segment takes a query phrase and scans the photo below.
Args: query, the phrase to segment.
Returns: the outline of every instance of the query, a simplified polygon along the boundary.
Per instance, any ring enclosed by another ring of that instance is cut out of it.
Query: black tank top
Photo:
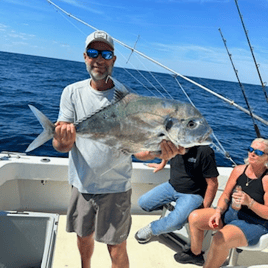
[[[257,202],[261,204],[264,204],[264,195],[265,193],[263,187],[262,178],[266,175],[267,171],[267,169],[259,178],[255,179],[249,179],[246,175],[245,173],[248,166],[247,165],[243,172],[238,178],[236,184],[241,186],[243,191],[246,193]],[[260,217],[246,206],[242,204],[241,211],[250,215],[261,219],[264,219]]]

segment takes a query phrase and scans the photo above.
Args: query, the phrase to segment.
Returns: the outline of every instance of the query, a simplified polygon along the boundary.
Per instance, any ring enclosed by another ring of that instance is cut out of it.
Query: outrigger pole
[[[259,129],[256,123],[255,122],[254,117],[252,115],[252,111],[246,96],[243,84],[241,82],[238,75],[238,70],[236,69],[232,59],[232,56],[228,49],[226,40],[223,35],[220,28],[219,27],[219,31],[221,35],[223,41],[228,55],[229,57],[234,71],[240,87],[242,91],[247,107],[253,122],[253,124],[257,137],[260,138],[261,136]]]
[[[248,43],[254,61],[257,71],[260,81],[265,97],[265,98],[268,103],[268,97],[265,89],[266,85],[267,84],[263,82],[260,72],[258,65],[259,67],[259,65],[256,60],[253,50],[253,46],[252,48],[251,43],[247,32],[248,32],[246,28],[244,23],[242,14],[241,13],[239,7],[238,2],[239,1],[235,0],[236,5],[241,21],[243,27]]]
[[[127,48],[152,62],[167,70],[172,73],[197,86],[201,88],[215,96],[219,98],[249,115],[250,115],[249,111],[235,103],[233,100],[230,100],[211,90],[196,82],[184,76],[179,73],[160,63],[140,52],[134,48],[131,47],[125,44],[119,40],[115,38],[113,38],[114,41],[123,46]],[[45,0],[68,16],[91,28],[95,30],[99,30],[98,29],[85,22],[69,13],[64,10],[51,1],[49,0]],[[252,116],[256,119],[263,123],[263,124],[268,125],[268,121],[252,113]]]

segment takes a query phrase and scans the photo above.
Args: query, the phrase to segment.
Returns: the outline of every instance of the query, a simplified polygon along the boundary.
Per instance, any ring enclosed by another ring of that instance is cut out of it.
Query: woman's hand
[[[220,212],[216,210],[216,211],[210,218],[208,224],[210,228],[215,229],[219,227],[220,226],[221,214]]]
[[[244,200],[243,192],[245,195],[245,193],[240,190],[241,191],[234,191],[232,195],[232,199],[236,202],[236,204],[242,205],[242,200]]]
[[[240,196],[241,200],[241,205],[243,205],[250,206],[250,202],[251,203],[253,199],[247,194],[245,192],[241,191],[241,198]]]

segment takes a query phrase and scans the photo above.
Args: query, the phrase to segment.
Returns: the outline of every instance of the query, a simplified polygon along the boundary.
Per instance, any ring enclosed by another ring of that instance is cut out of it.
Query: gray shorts
[[[95,241],[101,242],[112,245],[120,244],[128,238],[131,225],[131,215],[130,211],[131,207],[131,190],[126,191],[128,192],[103,194],[82,194],[78,192],[77,188],[73,187],[70,203],[67,214],[67,223],[66,232],[75,232],[78,236],[83,237],[87,236],[95,232]]]

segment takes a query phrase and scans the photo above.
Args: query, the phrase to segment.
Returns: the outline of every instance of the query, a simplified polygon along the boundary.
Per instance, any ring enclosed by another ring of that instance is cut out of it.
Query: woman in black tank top
[[[176,261],[183,263],[197,263],[200,258],[203,240],[204,230],[218,230],[213,237],[204,267],[207,268],[216,268],[221,266],[225,261],[231,248],[240,247],[257,244],[261,236],[268,233],[268,140],[260,138],[254,140],[248,150],[248,157],[245,161],[245,165],[236,166],[233,170],[229,178],[223,193],[219,199],[216,209],[212,208],[199,209],[192,212],[189,217],[190,230],[191,234],[191,249],[186,252],[175,254]]]

